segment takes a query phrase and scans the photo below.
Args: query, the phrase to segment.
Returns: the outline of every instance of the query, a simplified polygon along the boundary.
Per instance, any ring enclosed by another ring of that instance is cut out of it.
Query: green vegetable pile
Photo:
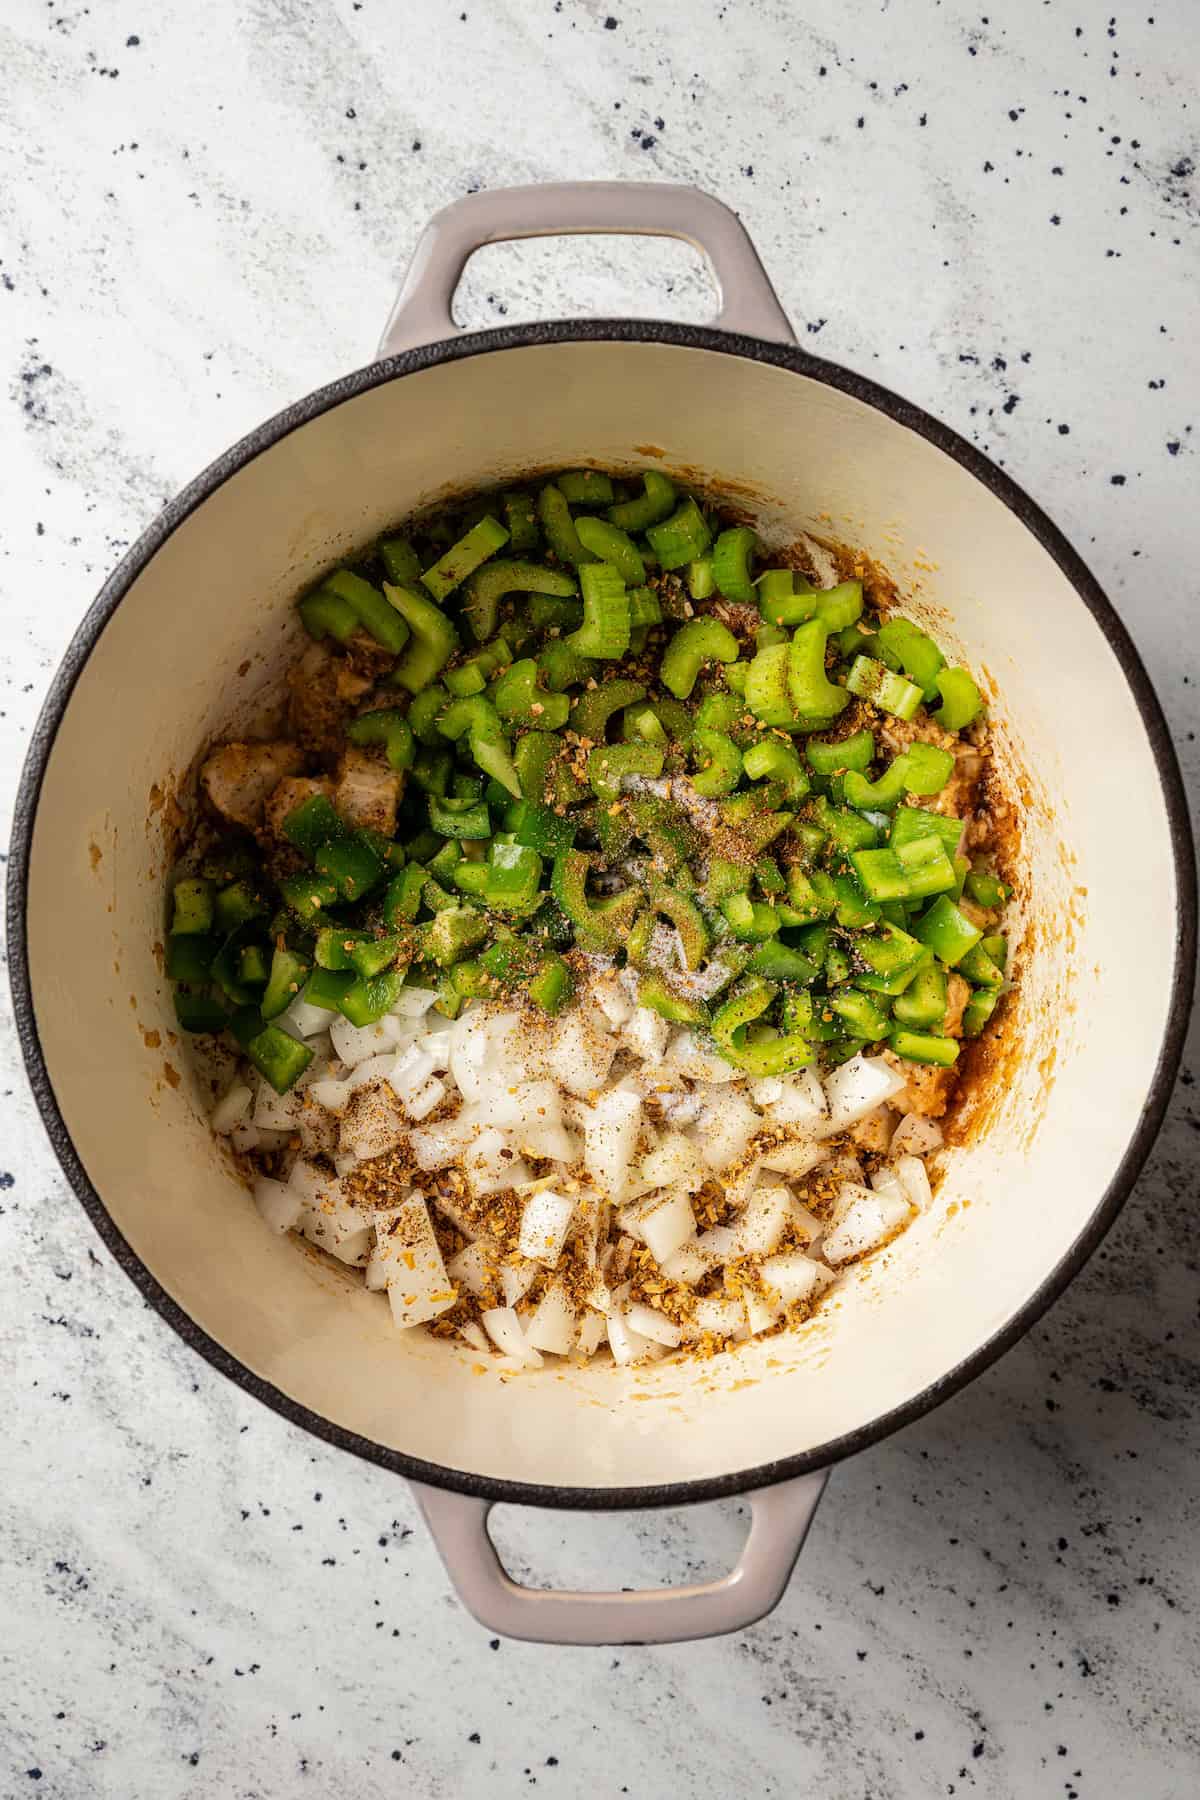
[[[283,820],[293,872],[268,874],[255,841],[220,842],[175,884],[166,964],[184,1029],[231,1032],[250,1061],[282,1093],[311,1061],[311,1050],[277,1022],[297,998],[366,1026],[394,1007],[404,982],[437,987],[439,1010],[453,1018],[468,998],[519,993],[548,1015],[565,1006],[596,955],[637,970],[640,1003],[705,1034],[729,1063],[752,1076],[777,1075],[885,1042],[903,1059],[950,1067],[960,1046],[945,1030],[949,971],[971,983],[961,1031],[982,1032],[1005,982],[1006,939],[972,921],[959,902],[998,913],[1008,892],[985,864],[962,854],[963,823],[911,802],[936,797],[954,773],[953,752],[920,739],[887,760],[875,735],[888,716],[960,732],[983,714],[977,684],[908,619],[868,617],[858,580],[820,591],[792,568],[760,568],[755,531],[729,525],[655,469],[632,481],[587,468],[510,490],[385,540],[358,570],[338,569],[297,606],[310,636],[351,648],[367,640],[384,675],[343,737],[405,776],[397,838],[354,827],[318,792]]]

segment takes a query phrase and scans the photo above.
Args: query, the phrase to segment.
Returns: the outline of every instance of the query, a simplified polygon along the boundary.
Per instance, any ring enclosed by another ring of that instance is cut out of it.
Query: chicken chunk
[[[970,996],[971,989],[967,981],[956,972],[951,972],[948,977],[947,986],[947,1007],[943,1029],[947,1035],[957,1037],[961,1035],[962,1020],[964,1011]]]
[[[403,785],[403,777],[390,769],[384,760],[361,750],[349,748],[342,754],[334,798],[335,808],[350,824],[376,830],[391,838],[395,834],[398,807]]]
[[[292,811],[306,800],[320,793],[332,801],[334,786],[332,778],[320,777],[287,776],[278,784],[268,797],[264,807],[263,822],[266,831],[275,838],[281,838],[283,822]]]
[[[321,644],[314,644],[289,674],[288,722],[290,731],[312,753],[317,755],[334,754],[340,746],[344,720],[373,685],[372,676],[356,667],[343,656],[335,656]]]
[[[869,1152],[886,1153],[890,1145],[891,1137],[897,1121],[897,1116],[888,1105],[881,1105],[858,1122],[849,1133],[850,1139],[858,1148]]]
[[[201,788],[209,803],[225,821],[253,830],[261,823],[265,802],[284,778],[293,775],[304,765],[305,753],[297,743],[279,740],[226,744],[213,751],[203,764],[200,773]]]
[[[901,1113],[915,1113],[923,1117],[940,1118],[945,1114],[957,1077],[957,1069],[903,1061],[889,1049],[881,1052],[885,1061],[906,1079],[906,1088],[890,1098],[889,1104]]]
[[[947,783],[931,803],[932,809],[943,817],[965,818],[974,810],[979,783],[983,770],[983,759],[971,744],[959,743],[954,750],[954,768]]]
[[[927,714],[918,720],[905,720],[892,716],[885,717],[878,727],[878,735],[886,749],[893,755],[903,752],[915,742],[924,742],[956,754],[961,749],[974,749],[965,743],[956,735],[945,731],[931,716]]]

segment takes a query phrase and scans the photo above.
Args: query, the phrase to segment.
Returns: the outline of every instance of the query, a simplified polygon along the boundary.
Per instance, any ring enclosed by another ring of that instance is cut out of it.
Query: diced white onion
[[[350,1097],[357,1089],[388,1078],[395,1065],[394,1047],[390,1047],[386,1053],[365,1057],[350,1069],[349,1073],[339,1078],[325,1078],[314,1081],[308,1091],[316,1105],[330,1112],[339,1113],[348,1105]]]
[[[794,1215],[795,1203],[787,1186],[761,1187],[751,1195],[746,1207],[733,1228],[741,1255],[768,1256],[776,1249]]]
[[[253,1111],[250,1122],[258,1129],[277,1130],[287,1132],[294,1130],[303,1102],[303,1095],[295,1087],[283,1096],[278,1094],[264,1079],[259,1084],[255,1094]]]
[[[401,1041],[399,1048],[402,1055],[410,1045],[420,1050],[429,1061],[432,1073],[439,1075],[446,1074],[449,1070],[453,1040],[449,1030],[434,1031],[427,1020],[419,1036]],[[443,1024],[453,1029],[453,1021],[441,1020]]]
[[[354,1090],[348,1081],[331,1078],[316,1081],[309,1091],[317,1104],[330,1113],[337,1114],[344,1108]]]
[[[621,1213],[621,1225],[633,1236],[646,1245],[660,1267],[665,1266],[696,1234],[696,1224],[689,1196],[684,1188],[651,1193],[628,1206]]]
[[[549,1080],[518,1082],[498,1088],[489,1099],[487,1110],[487,1123],[502,1129],[514,1129],[523,1134],[561,1126],[561,1099],[557,1086]]]
[[[554,1028],[551,1066],[556,1080],[571,1093],[582,1099],[603,1087],[617,1049],[615,1040],[588,1018],[582,1007],[561,1015]]]
[[[612,1029],[618,1030],[632,1017],[635,1007],[616,973],[599,975],[591,983],[590,996]]]
[[[314,1005],[298,995],[276,1022],[286,1027],[293,1028],[302,1039],[308,1040],[325,1031],[331,1024],[333,1016],[328,1009]]]
[[[892,1199],[907,1201],[907,1193],[895,1168],[885,1165],[874,1170],[869,1179],[870,1187],[874,1192],[888,1195]]]
[[[520,1158],[514,1155],[504,1134],[490,1127],[484,1127],[462,1154],[461,1165],[473,1196],[479,1198],[528,1181],[530,1172]]]
[[[622,1233],[615,1244],[608,1247],[608,1259],[605,1271],[608,1280],[622,1281],[626,1274],[635,1248],[635,1240],[627,1234]]]
[[[833,1197],[830,1218],[831,1225],[839,1224],[852,1205],[865,1198],[871,1198],[873,1190],[867,1186],[859,1168],[854,1178],[847,1174]]]
[[[561,1255],[576,1204],[573,1198],[560,1194],[549,1188],[539,1188],[526,1200],[522,1213],[518,1239],[518,1249],[523,1256],[546,1267],[553,1268]]]
[[[901,1091],[906,1079],[881,1058],[864,1057],[860,1052],[836,1069],[825,1079],[824,1087],[829,1109],[829,1131],[838,1132],[846,1129]]]
[[[544,1125],[524,1131],[520,1135],[521,1148],[529,1155],[543,1159],[571,1163],[579,1158],[579,1144],[562,1124],[554,1125]]]
[[[250,1111],[254,1097],[250,1088],[243,1083],[235,1081],[218,1101],[210,1117],[211,1130],[220,1135],[227,1135],[245,1120]]]
[[[696,1139],[701,1156],[711,1169],[723,1169],[734,1163],[743,1155],[760,1123],[757,1113],[740,1094],[729,1092],[709,1099],[701,1116]]]
[[[417,1167],[425,1171],[436,1171],[449,1166],[459,1160],[479,1135],[480,1127],[472,1117],[460,1112],[457,1118],[445,1120],[436,1125],[421,1128],[410,1133],[409,1144]]]
[[[861,1256],[885,1243],[911,1216],[907,1202],[862,1188],[851,1201],[832,1230],[826,1233],[822,1243],[822,1252],[827,1262],[835,1267]]]
[[[845,1151],[830,1160],[826,1172],[831,1182],[850,1183],[862,1186],[865,1180],[862,1163],[858,1157],[849,1151]]]
[[[375,1223],[377,1247],[383,1264],[394,1325],[403,1330],[432,1319],[455,1303],[457,1294],[445,1267],[427,1206],[421,1195],[415,1192]]]
[[[795,1178],[808,1172],[827,1159],[827,1151],[823,1146],[804,1139],[796,1139],[778,1144],[762,1150],[759,1159],[763,1167]]]
[[[894,1165],[898,1177],[904,1189],[906,1198],[919,1211],[924,1211],[932,1204],[933,1196],[926,1167],[919,1157],[912,1155],[903,1155],[897,1159]]]
[[[521,1365],[540,1367],[542,1363],[541,1355],[527,1341],[516,1313],[511,1307],[486,1309],[481,1315],[483,1327],[498,1349],[505,1354],[512,1357]]]
[[[368,1219],[363,1210],[346,1199],[336,1178],[329,1176],[306,1160],[299,1159],[289,1177],[288,1187],[304,1202],[299,1229],[308,1240],[344,1261],[365,1264],[369,1254],[371,1233]]]
[[[363,1027],[356,1027],[340,1015],[334,1017],[329,1031],[334,1050],[341,1061],[352,1067],[372,1056],[393,1052],[401,1034],[401,1023],[394,1016],[385,1014],[380,1020]]]
[[[457,1253],[447,1265],[447,1273],[455,1283],[477,1298],[481,1298],[496,1286],[498,1275],[498,1254],[494,1245],[486,1239],[478,1239]]]
[[[341,1237],[335,1242],[322,1245],[336,1258],[349,1266],[364,1267],[369,1261],[374,1244],[372,1229],[369,1225],[363,1225]]]
[[[407,985],[402,987],[390,1012],[401,1018],[408,1020],[423,1018],[436,1001],[437,997],[436,990]]]
[[[865,1151],[878,1154],[886,1153],[890,1142],[896,1119],[894,1111],[888,1105],[880,1105],[864,1116],[852,1127],[851,1134],[856,1145]]]
[[[640,1302],[636,1302],[629,1306],[624,1316],[626,1326],[641,1336],[670,1348],[678,1347],[682,1339],[682,1332],[680,1327],[655,1308]]]
[[[447,1089],[441,1080],[434,1078],[408,1100],[406,1110],[410,1119],[419,1121],[429,1116],[446,1099]]]
[[[482,1073],[488,1058],[489,1027],[487,1014],[480,1008],[474,1008],[463,1013],[447,1037],[449,1070],[459,1090],[468,1104],[475,1104],[480,1098]]]
[[[766,1259],[760,1267],[764,1280],[776,1293],[784,1305],[810,1300],[831,1278],[830,1273],[823,1265],[800,1253],[793,1252],[782,1254]]]
[[[381,1083],[363,1090],[352,1107],[343,1117],[339,1128],[338,1149],[340,1155],[354,1154],[362,1161],[386,1154],[407,1136],[407,1122],[398,1102],[389,1087]]]
[[[793,1201],[793,1230],[802,1243],[810,1247],[819,1239],[825,1227],[823,1221],[798,1201]]]
[[[893,1134],[890,1149],[893,1157],[904,1155],[924,1156],[940,1148],[945,1140],[937,1121],[910,1112],[902,1117]]]
[[[686,1091],[663,1100],[664,1117],[676,1128],[682,1128],[696,1122],[700,1115],[703,1105],[702,1096],[692,1091]]]
[[[744,1300],[747,1328],[751,1335],[757,1335],[773,1326],[778,1318],[782,1307],[754,1291],[748,1291],[744,1296]]]
[[[697,1300],[693,1318],[685,1328],[685,1335],[690,1338],[709,1332],[724,1337],[744,1338],[748,1333],[744,1306],[740,1300],[722,1296],[713,1296]]]
[[[769,1111],[773,1121],[780,1124],[818,1127],[828,1113],[825,1092],[814,1070],[805,1069],[780,1080],[780,1095],[770,1102],[757,1101]]]
[[[605,1317],[601,1312],[586,1310],[579,1321],[576,1343],[577,1350],[586,1358],[590,1358],[605,1339],[607,1322]]]
[[[724,1085],[737,1079],[738,1071],[722,1058],[707,1050],[692,1032],[681,1030],[674,1034],[667,1046],[666,1058],[677,1065],[679,1072],[691,1079]]]
[[[641,1174],[650,1185],[656,1187],[681,1186],[691,1193],[697,1191],[707,1178],[707,1172],[695,1144],[680,1131],[665,1133],[657,1146],[642,1159]]]
[[[347,1087],[352,1091],[377,1082],[388,1080],[394,1070],[397,1058],[390,1048],[387,1052],[364,1059],[353,1067],[349,1075],[345,1078]]]
[[[234,1128],[230,1135],[230,1142],[233,1149],[241,1154],[259,1150],[265,1151],[278,1150],[288,1143],[291,1133],[286,1131],[273,1131],[260,1129],[252,1125],[242,1124]]]
[[[253,1188],[254,1199],[260,1215],[272,1230],[282,1234],[294,1230],[300,1220],[303,1209],[301,1197],[287,1185],[260,1175],[255,1181]]]
[[[523,1299],[532,1287],[540,1272],[539,1264],[532,1261],[521,1260],[514,1262],[507,1259],[500,1266],[501,1291],[506,1306],[513,1307]]]
[[[739,1241],[735,1230],[728,1226],[713,1226],[698,1236],[691,1248],[700,1256],[705,1258],[709,1267],[717,1267],[739,1254]]]
[[[535,1350],[561,1355],[567,1355],[573,1347],[576,1333],[576,1313],[561,1282],[556,1281],[549,1286],[539,1301],[525,1328],[526,1341]]]
[[[644,1353],[651,1341],[630,1328],[624,1315],[613,1310],[607,1317],[606,1326],[607,1335],[614,1362],[619,1366],[627,1366]]]
[[[517,1371],[539,1365],[542,1353],[590,1357],[607,1340],[616,1364],[651,1361],[706,1331],[737,1342],[771,1329],[789,1305],[812,1302],[835,1278],[833,1270],[885,1243],[932,1198],[922,1155],[942,1143],[938,1125],[911,1114],[896,1125],[892,1158],[866,1182],[857,1156],[827,1149],[830,1134],[896,1117],[888,1105],[905,1083],[883,1059],[857,1056],[832,1073],[824,1089],[812,1070],[746,1083],[701,1040],[636,1004],[636,988],[623,973],[601,974],[588,1000],[552,1022],[472,1002],[455,1022],[431,1013],[433,990],[406,989],[394,1013],[366,1029],[293,1001],[290,1028],[308,1032],[315,1054],[302,1082],[282,1097],[264,1084],[235,1082],[214,1108],[213,1125],[238,1147],[276,1150],[287,1180],[258,1178],[255,1203],[276,1232],[297,1229],[323,1250],[363,1270],[368,1289],[387,1288],[394,1321],[402,1329],[433,1320],[465,1293],[488,1308],[489,1323],[460,1327],[459,1337],[477,1351],[495,1345],[494,1369]],[[417,1192],[382,1213],[351,1202],[340,1177],[404,1142],[422,1171],[460,1171],[432,1201],[468,1242],[445,1267],[424,1196]],[[631,1296],[627,1276],[637,1244],[644,1245],[669,1280],[693,1287],[716,1269],[749,1258],[743,1292],[698,1298],[686,1327]],[[481,1238],[481,1197],[511,1187],[522,1204],[516,1253]],[[829,1221],[817,1219],[786,1186],[821,1163],[840,1187]],[[698,1232],[691,1197],[714,1175],[723,1185],[732,1223]],[[569,1248],[577,1274],[587,1268],[590,1290],[553,1279],[523,1320],[515,1309]],[[525,1156],[584,1166],[590,1179],[580,1197],[577,1169],[533,1182]],[[449,1100],[450,1119],[420,1123]]]
[[[621,1035],[625,1047],[635,1056],[644,1061],[657,1062],[662,1058],[670,1035],[670,1025],[658,1013],[649,1008],[639,1006],[622,1028]]]
[[[616,1204],[623,1200],[629,1168],[637,1144],[641,1120],[641,1101],[638,1095],[624,1090],[612,1090],[599,1096],[584,1121],[584,1162],[598,1188]]]
[[[435,1073],[436,1060],[427,1047],[414,1041],[407,1046],[395,1059],[386,1077],[396,1096],[406,1107],[409,1100],[414,1094],[421,1090]]]
[[[426,1038],[450,1034],[455,1030],[456,1021],[442,1014],[434,1013],[426,1016],[423,1022],[423,1031]],[[468,1008],[474,1006],[476,1002],[467,1002]]]
[[[699,1238],[692,1238],[666,1259],[658,1259],[664,1274],[670,1281],[693,1285],[700,1281],[715,1265],[713,1259],[698,1249]]]

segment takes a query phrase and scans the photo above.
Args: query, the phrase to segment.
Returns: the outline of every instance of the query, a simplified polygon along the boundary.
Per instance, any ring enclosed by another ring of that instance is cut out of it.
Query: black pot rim
[[[259,426],[216,460],[174,499],[131,548],[88,610],[56,673],[31,739],[16,801],[7,893],[10,975],[19,1040],[33,1091],[52,1145],[78,1199],[110,1251],[147,1300],[186,1343],[232,1381],[291,1422],[327,1442],[406,1477],[494,1502],[584,1510],[682,1506],[746,1492],[833,1465],[925,1415],[990,1366],[1036,1322],[1096,1249],[1128,1196],[1161,1125],[1182,1053],[1196,956],[1197,902],[1194,854],[1183,783],[1161,706],[1132,640],[1094,577],[1055,525],[1009,476],[947,426],[877,383],[790,345],[778,345],[712,328],[651,321],[597,320],[515,325],[421,347],[370,365],[319,389]],[[1015,514],[1056,563],[1103,631],[1133,694],[1153,753],[1170,828],[1179,905],[1171,1006],[1159,1057],[1138,1126],[1086,1227],[1009,1322],[978,1349],[907,1402],[832,1441],[789,1457],[729,1474],[640,1487],[564,1487],[497,1479],[426,1462],[344,1429],[262,1380],[208,1334],[169,1295],[123,1236],[88,1176],[58,1106],[40,1043],[31,989],[26,919],[29,860],[41,786],[54,740],[81,671],[122,599],[167,538],[214,492],[248,462],[318,416],[369,389],[444,362],[530,346],[593,340],[675,345],[735,356],[791,371],[855,397],[947,453]]]

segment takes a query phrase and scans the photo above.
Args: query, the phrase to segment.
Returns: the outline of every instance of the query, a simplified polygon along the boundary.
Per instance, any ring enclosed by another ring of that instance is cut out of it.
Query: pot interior
[[[914,1399],[1011,1321],[1088,1225],[1138,1125],[1159,1057],[1171,992],[1178,901],[1167,814],[1146,731],[1113,649],[1054,559],[1008,507],[942,449],[853,396],[784,367],[689,344],[592,339],[485,350],[355,392],[253,456],[188,513],[140,570],[85,662],[48,756],[30,853],[28,944],[37,1026],[53,1090],[81,1164],[120,1232],[181,1310],[251,1372],[327,1421],[396,1451],[485,1477],[566,1487],[634,1487],[722,1476],[819,1449]],[[387,526],[446,492],[581,460],[635,468],[650,462],[729,489],[780,542],[806,529],[856,544],[892,570],[912,610],[990,683],[999,763],[1023,813],[1025,896],[1011,1049],[978,1116],[975,1140],[950,1152],[934,1210],[855,1276],[808,1328],[705,1363],[669,1362],[641,1371],[559,1368],[504,1382],[461,1346],[391,1330],[386,1304],[349,1274],[267,1231],[209,1136],[204,1115],[211,1096],[179,1040],[159,957],[174,794],[203,743],[252,713],[298,648],[290,602],[300,586]]]

